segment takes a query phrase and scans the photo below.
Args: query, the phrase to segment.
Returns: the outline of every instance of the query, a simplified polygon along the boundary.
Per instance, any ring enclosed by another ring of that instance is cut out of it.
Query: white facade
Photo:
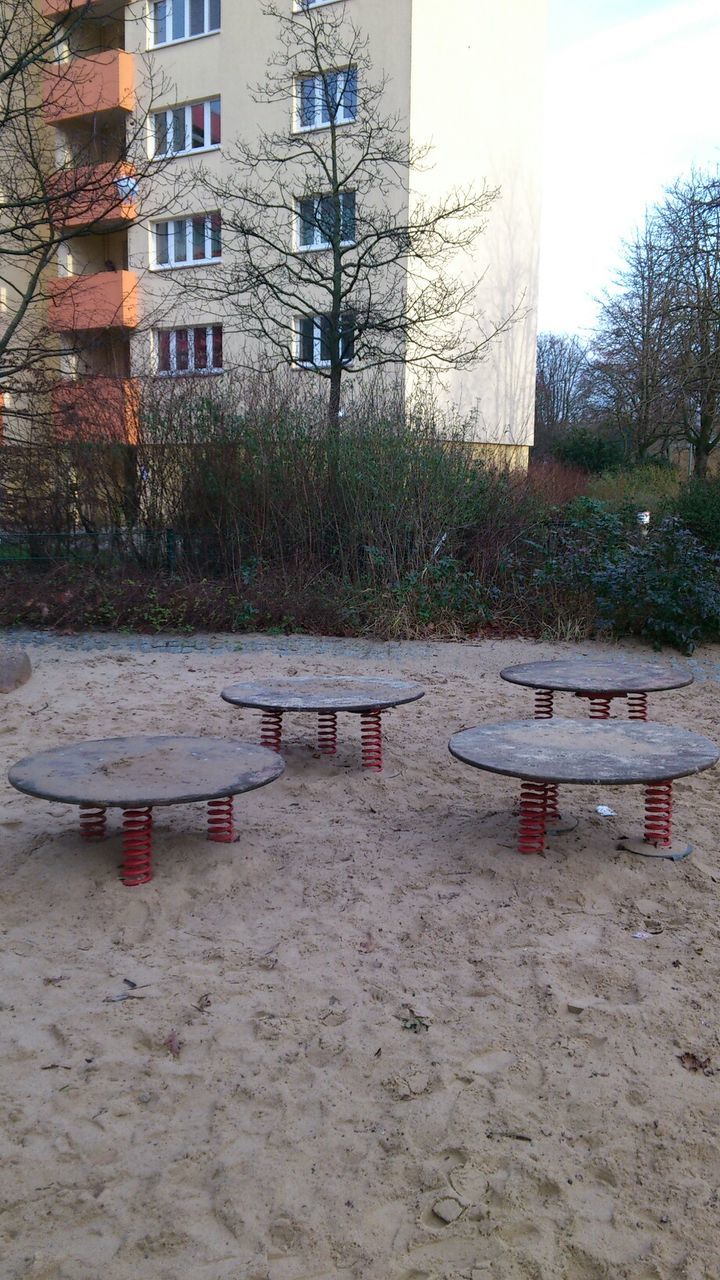
[[[432,376],[433,393],[442,403],[474,417],[477,442],[525,449],[532,441],[540,204],[540,125],[546,0],[448,0],[441,6],[434,0],[319,0],[315,7],[344,15],[367,36],[372,80],[384,80],[383,107],[414,144],[431,148],[423,169],[408,172],[396,198],[398,219],[411,221],[420,204],[437,202],[453,188],[499,188],[483,234],[470,255],[458,253],[452,269],[467,282],[481,276],[479,307],[461,321],[470,335],[502,329],[477,367]],[[247,340],[222,305],[193,296],[193,282],[209,280],[222,251],[222,208],[205,208],[196,180],[199,165],[220,178],[228,166],[228,144],[234,137],[296,128],[288,103],[257,104],[251,89],[263,80],[268,61],[278,50],[278,22],[263,14],[260,0],[135,0],[125,6],[124,45],[134,59],[141,105],[150,110],[147,149],[169,154],[152,193],[155,226],[127,225],[127,270],[138,278],[139,321],[130,338],[130,372],[137,375],[151,369],[169,376],[232,369],[248,349]],[[408,395],[423,382],[424,375],[409,364],[403,374]],[[141,101],[149,83],[154,85],[152,103]],[[291,13],[294,0],[278,0]],[[297,234],[289,218],[288,237]],[[306,350],[314,335],[305,333]]]

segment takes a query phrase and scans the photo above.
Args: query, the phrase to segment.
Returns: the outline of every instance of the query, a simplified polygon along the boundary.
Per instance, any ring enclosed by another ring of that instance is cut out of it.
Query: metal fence
[[[62,532],[48,531],[38,532],[0,531],[0,566],[26,566],[30,568],[46,568],[61,564],[76,564],[108,568],[130,566],[172,572],[181,567],[207,568],[217,563],[220,551],[216,534],[181,537],[172,529],[152,530],[133,530],[113,528],[99,531],[74,530]]]

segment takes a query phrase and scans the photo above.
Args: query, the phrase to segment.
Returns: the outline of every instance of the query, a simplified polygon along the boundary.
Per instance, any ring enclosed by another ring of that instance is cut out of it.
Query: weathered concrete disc
[[[160,736],[137,736],[88,741],[55,748],[21,760],[10,769],[8,779],[16,789],[39,798],[70,804],[125,808],[161,806],[219,798],[252,790],[272,782],[283,772],[284,762],[278,754],[260,746],[210,737]]]
[[[32,669],[29,657],[25,651],[11,646],[0,645],[0,693],[10,693],[24,684],[31,678]]]
[[[613,721],[588,721],[554,718],[546,720],[524,720],[484,725],[457,733],[449,742],[450,753],[465,763],[487,771],[536,781],[577,784],[604,783],[618,785],[662,781],[689,775],[709,768],[717,762],[720,752],[714,743],[704,736],[682,729],[651,722]]]
[[[621,656],[612,659],[584,658],[551,660],[510,666],[500,672],[501,678],[509,682],[541,689],[587,693],[594,693],[619,696],[631,692],[655,692],[683,687],[693,683],[693,675],[687,668],[679,669],[658,662],[633,660]]]
[[[275,677],[262,682],[240,682],[227,687],[220,694],[224,700],[238,706],[269,710],[292,711],[315,711],[330,710],[362,713],[366,711],[399,705],[417,700],[424,696],[425,690],[419,683],[379,677],[337,676]]]

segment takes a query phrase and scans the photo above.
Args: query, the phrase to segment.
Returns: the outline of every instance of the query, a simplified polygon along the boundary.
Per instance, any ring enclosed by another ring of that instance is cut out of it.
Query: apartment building
[[[159,162],[151,217],[141,218],[131,168],[101,216],[93,208],[93,234],[68,243],[61,254],[48,318],[68,356],[55,395],[59,411],[72,410],[76,421],[90,420],[100,392],[116,417],[118,437],[132,438],[135,376],[227,378],[248,353],[248,339],[222,304],[199,301],[190,285],[224,261],[223,208],[204,199],[196,179],[199,165],[221,182],[233,136],[327,127],[312,76],[299,77],[294,103],[258,104],[253,93],[277,47],[277,23],[257,0],[91,0],[87,26],[74,24],[67,91],[54,96],[47,120],[66,150],[79,141],[100,168],[122,158],[124,134],[139,105],[147,112],[146,145]],[[447,0],[441,7],[436,0],[279,0],[279,8],[340,8],[366,34],[374,76],[383,79],[388,117],[395,114],[411,140],[432,147],[429,163],[406,175],[399,217],[412,220],[413,210],[455,188],[485,183],[501,188],[480,242],[460,269],[482,277],[480,300],[484,324],[493,329],[514,312],[514,322],[491,343],[486,358],[474,368],[449,372],[434,390],[446,402],[475,415],[476,440],[524,461],[532,436],[534,391],[540,167],[539,127],[546,0]],[[298,320],[294,355],[298,366],[323,362],[323,315]],[[338,67],[337,83],[348,128],[362,106],[358,68]],[[324,252],[316,221],[299,198],[296,218],[288,218],[288,241],[305,236],[308,252]],[[62,24],[72,10],[69,0],[38,0],[43,13]],[[409,395],[422,375],[410,366],[402,372]],[[352,333],[347,336],[348,361],[352,362]]]

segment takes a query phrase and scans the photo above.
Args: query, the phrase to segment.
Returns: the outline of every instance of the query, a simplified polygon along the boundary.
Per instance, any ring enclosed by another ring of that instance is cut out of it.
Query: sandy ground
[[[102,846],[80,845],[74,810],[21,796],[4,783],[0,827],[3,904],[0,1226],[3,1280],[512,1280],[715,1280],[718,1276],[718,1103],[720,1076],[717,994],[719,773],[708,773],[677,783],[676,827],[696,845],[692,859],[676,864],[616,852],[618,836],[640,827],[640,790],[575,788],[563,797],[580,825],[551,842],[546,858],[518,856],[513,847],[516,783],[465,768],[446,752],[449,734],[477,722],[531,714],[531,693],[496,679],[503,664],[569,653],[611,653],[610,647],[488,642],[474,646],[251,641],[187,654],[138,650],[118,639],[114,648],[85,651],[51,643],[32,650],[33,679],[1,704],[2,769],[33,750],[86,737],[135,732],[202,732],[255,740],[256,717],[221,703],[217,692],[234,677],[350,671],[421,679],[428,697],[386,717],[387,761],[380,777],[360,770],[357,718],[342,718],[336,759],[317,756],[311,718],[289,717],[285,776],[239,801],[240,843],[208,845],[202,805],[157,811],[156,878],[145,888],[127,890],[117,881],[118,826]],[[699,683],[652,701],[655,718],[720,737],[717,650],[705,650],[693,665]],[[583,712],[569,697],[561,706],[571,716]],[[599,817],[596,805],[611,804],[616,817]]]

